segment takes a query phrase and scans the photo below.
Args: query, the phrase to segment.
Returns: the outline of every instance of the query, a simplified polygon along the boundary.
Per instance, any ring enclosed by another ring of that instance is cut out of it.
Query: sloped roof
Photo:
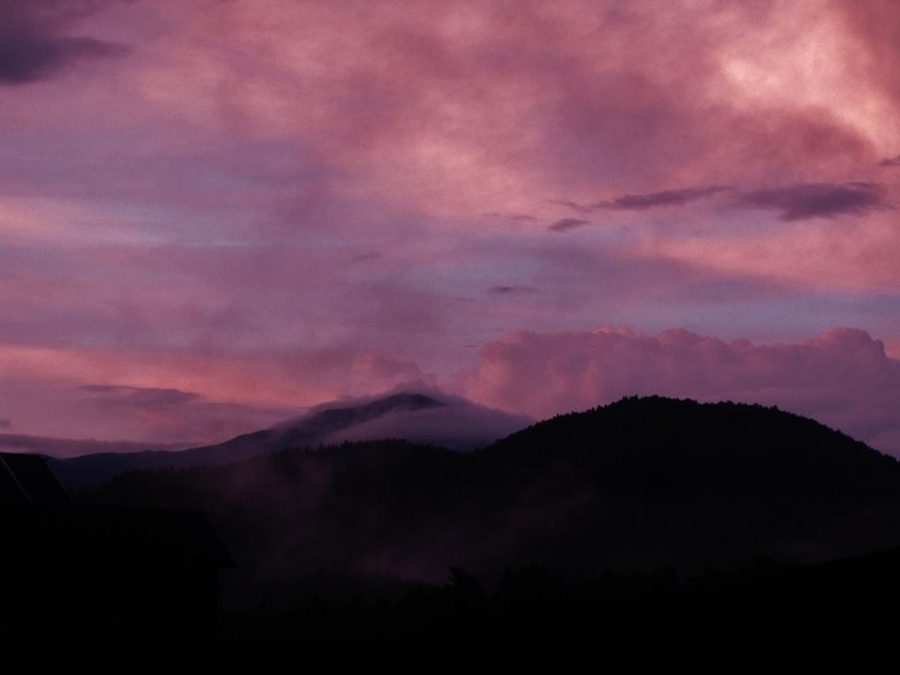
[[[232,559],[205,516],[201,514],[160,511],[145,509],[75,507],[43,457],[37,455],[0,453],[0,562],[17,562],[21,564],[70,564],[134,566],[168,564],[192,564],[222,568],[234,566]]]
[[[38,455],[7,453],[0,453],[0,505],[17,505],[62,506],[70,503],[67,493],[48,466],[44,457]]]

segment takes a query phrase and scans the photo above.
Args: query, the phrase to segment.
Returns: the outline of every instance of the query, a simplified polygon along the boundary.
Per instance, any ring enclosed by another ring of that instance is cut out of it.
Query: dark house
[[[75,507],[41,456],[0,453],[0,584],[0,640],[8,646],[18,644],[39,645],[76,641],[82,648],[94,641],[97,650],[115,649],[123,645],[154,646],[182,643],[198,644],[216,632],[219,570],[234,565],[204,515],[149,510]]]

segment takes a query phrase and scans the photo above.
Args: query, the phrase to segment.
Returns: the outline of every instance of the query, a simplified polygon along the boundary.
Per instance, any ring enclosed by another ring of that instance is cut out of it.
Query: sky
[[[900,6],[892,0],[455,1],[243,0],[0,0],[0,434],[187,446],[269,425],[329,399],[371,395],[417,381],[508,411],[541,417],[646,393],[759,402],[807,414],[900,457],[900,78]]]

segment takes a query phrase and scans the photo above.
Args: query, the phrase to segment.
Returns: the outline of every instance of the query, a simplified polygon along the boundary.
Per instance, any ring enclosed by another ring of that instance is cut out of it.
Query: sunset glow
[[[544,417],[641,393],[761,402],[811,416],[900,457],[900,180],[900,5],[890,0],[648,1],[302,1],[0,0],[0,433],[180,444],[207,442],[270,425],[329,399],[376,394],[417,382],[512,412]]]

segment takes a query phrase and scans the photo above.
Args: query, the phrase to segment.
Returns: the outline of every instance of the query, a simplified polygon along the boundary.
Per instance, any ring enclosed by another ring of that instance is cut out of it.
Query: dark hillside
[[[653,397],[626,399],[612,405],[544,421],[474,453],[464,454],[397,441],[346,444],[317,450],[290,449],[226,466],[125,474],[82,498],[95,502],[208,511],[244,570],[265,583],[304,584],[316,574],[399,582],[442,579],[451,565],[490,575],[508,566],[543,565],[573,576],[589,576],[605,569],[653,569],[668,565],[686,569],[750,559],[761,554],[791,561],[809,562],[896,545],[900,521],[900,468],[896,461],[813,421],[774,409],[729,403],[707,404]]]

